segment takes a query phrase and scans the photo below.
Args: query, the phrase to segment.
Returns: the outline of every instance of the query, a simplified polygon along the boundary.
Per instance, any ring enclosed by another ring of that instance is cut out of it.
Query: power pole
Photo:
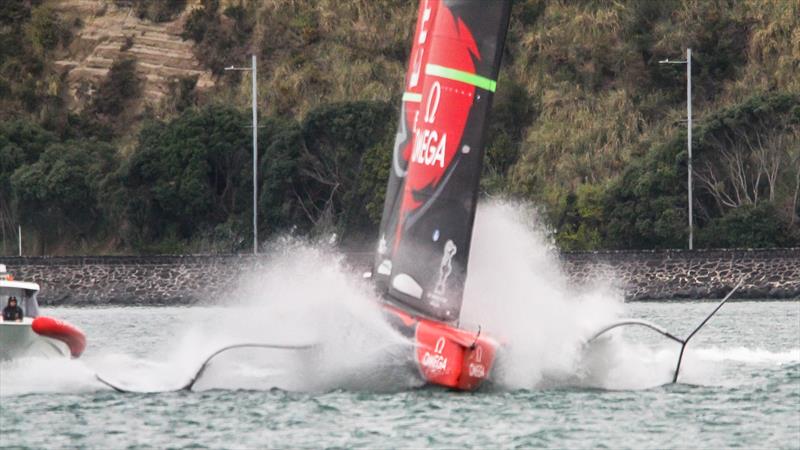
[[[257,122],[257,68],[256,55],[253,53],[252,58],[252,117],[253,157],[253,242],[253,251],[254,255],[258,253],[258,236],[257,213],[257,159],[258,155],[257,146],[257,135],[258,131]]]
[[[257,212],[257,192],[258,188],[257,181],[257,160],[258,156],[257,145],[257,135],[258,131],[257,120],[257,67],[256,56],[254,53],[251,58],[251,68],[229,66],[223,70],[251,71],[252,81],[252,127],[253,149],[252,170],[253,168],[253,253],[258,254],[258,235]]]
[[[687,170],[688,200],[689,249],[693,251],[693,187],[692,154],[692,104],[691,81],[691,48],[687,48],[685,61],[673,61],[666,59],[658,62],[661,64],[686,64],[687,70],[686,74],[687,82],[687,141],[688,155]]]
[[[693,251],[693,182],[692,159],[692,102],[691,79],[691,48],[687,48],[686,58],[687,72],[687,136],[688,158],[688,210],[689,232],[689,249]]]

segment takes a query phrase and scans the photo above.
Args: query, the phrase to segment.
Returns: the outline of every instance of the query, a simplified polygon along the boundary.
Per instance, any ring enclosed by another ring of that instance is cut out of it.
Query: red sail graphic
[[[438,183],[455,155],[463,133],[474,98],[475,87],[464,83],[434,76],[427,76],[422,92],[422,99],[418,118],[415,122],[413,144],[407,150],[406,160],[410,161],[406,185],[406,192],[401,210],[405,211],[417,208],[421,202],[414,198],[414,193],[432,187]],[[428,63],[474,74],[473,56],[480,59],[473,36],[461,19],[456,19],[448,8],[443,7],[441,13],[437,15],[434,29],[437,45],[432,48]]]
[[[421,0],[407,77],[381,227],[381,234],[373,272],[379,285],[398,303],[440,320],[458,319],[467,264],[479,179],[483,160],[486,122],[497,76],[510,9],[510,0]]]

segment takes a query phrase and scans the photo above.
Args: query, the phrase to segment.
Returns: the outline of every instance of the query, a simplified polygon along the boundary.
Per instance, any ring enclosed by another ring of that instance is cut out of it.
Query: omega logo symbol
[[[442,354],[443,351],[445,346],[446,341],[444,337],[439,337],[437,341],[434,349],[435,353],[440,354]]]

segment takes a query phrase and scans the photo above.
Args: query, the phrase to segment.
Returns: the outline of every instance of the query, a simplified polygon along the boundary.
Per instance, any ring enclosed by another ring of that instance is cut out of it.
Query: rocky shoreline
[[[247,255],[170,255],[164,256],[46,257],[1,257],[0,263],[6,263],[17,279],[38,282],[42,289],[38,300],[44,305],[132,305],[136,304],[163,305],[193,304],[231,293],[246,276],[268,263],[267,257]],[[723,297],[742,277],[746,282],[733,298],[746,299],[800,299],[800,248],[785,249],[683,250],[578,252],[561,253],[560,259],[564,269],[571,281],[579,284],[611,279],[628,300],[712,299]],[[367,268],[372,254],[354,252],[346,254],[348,262],[355,269]]]
[[[800,299],[800,248],[785,249],[742,249],[629,251],[579,252],[561,254],[561,259],[565,270],[573,282],[584,283],[594,278],[612,279],[625,294],[626,299],[631,300],[710,299],[722,298],[743,278],[744,284],[732,297],[742,299]]]

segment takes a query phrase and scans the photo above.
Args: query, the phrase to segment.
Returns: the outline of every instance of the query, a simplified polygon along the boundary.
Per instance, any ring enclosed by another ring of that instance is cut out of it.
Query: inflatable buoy
[[[81,355],[86,346],[86,339],[84,333],[77,328],[65,322],[49,317],[40,316],[34,319],[32,323],[32,330],[39,335],[64,342],[69,348],[72,357],[77,357]]]

